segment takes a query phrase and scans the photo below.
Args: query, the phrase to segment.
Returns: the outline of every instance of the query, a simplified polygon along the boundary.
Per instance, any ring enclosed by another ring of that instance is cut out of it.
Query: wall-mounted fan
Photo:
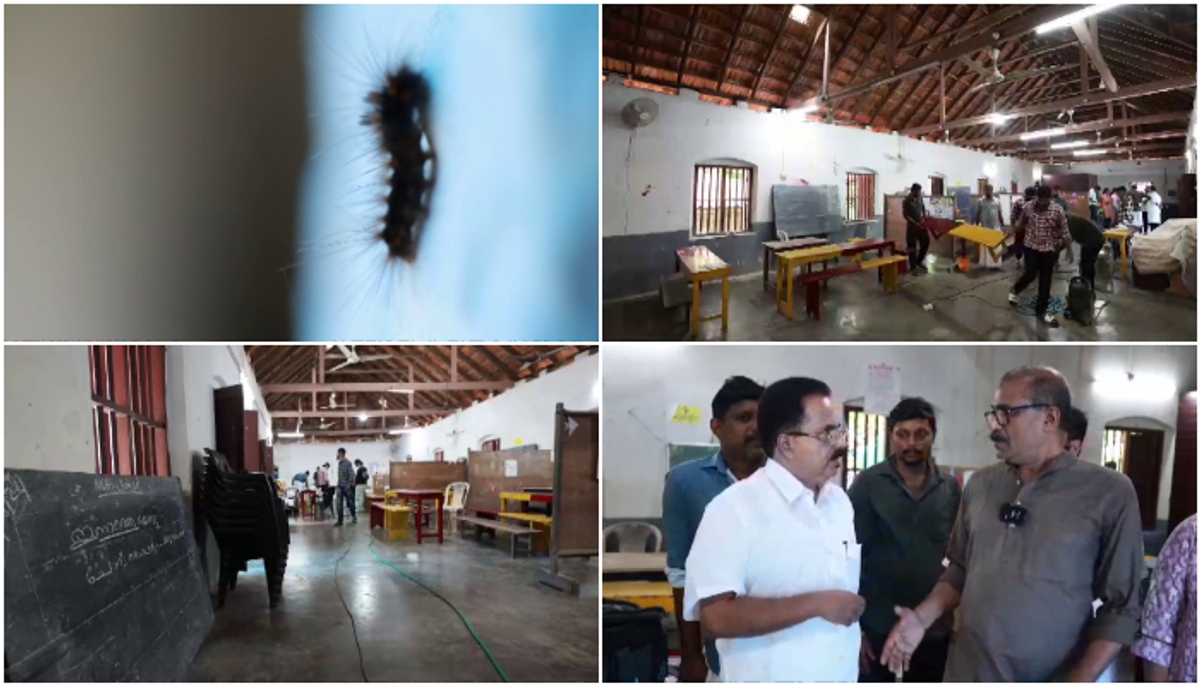
[[[626,103],[621,112],[622,121],[631,128],[641,128],[647,126],[657,118],[659,111],[659,106],[654,100],[647,98],[639,98]]]

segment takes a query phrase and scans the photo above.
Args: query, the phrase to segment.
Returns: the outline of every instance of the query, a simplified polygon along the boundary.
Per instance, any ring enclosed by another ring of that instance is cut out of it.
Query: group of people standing
[[[1162,224],[1162,198],[1152,183],[1146,187],[1144,192],[1134,188],[1118,187],[1110,189],[1097,186],[1089,190],[1089,207],[1092,221],[1099,223],[1106,229],[1124,225],[1141,233],[1149,233]]]
[[[1127,476],[1081,459],[1087,416],[1073,405],[1067,380],[1053,368],[1024,366],[1002,376],[984,422],[998,462],[976,471],[964,487],[940,469],[932,453],[938,425],[933,405],[920,398],[903,398],[888,415],[889,457],[857,475],[847,494],[838,483],[849,451],[843,412],[826,384],[813,378],[787,378],[765,388],[747,377],[730,377],[713,398],[710,427],[721,446],[713,456],[679,465],[668,473],[662,498],[669,581],[674,588],[682,654],[681,681],[1096,681],[1125,646],[1142,659],[1151,680],[1196,682],[1196,516],[1177,527],[1160,554],[1144,607],[1140,589],[1145,564],[1137,496]]]
[[[330,484],[330,463],[318,466],[315,470],[313,485],[320,494],[320,508],[333,510],[335,496],[337,501],[338,526],[343,525],[346,502],[349,506],[352,523],[356,523],[358,505],[369,481],[369,472],[360,459],[351,463],[344,448],[339,448],[337,452],[338,474],[338,482],[336,487]],[[293,476],[293,483],[302,485],[305,489],[309,487],[309,476],[314,472],[306,471]]]

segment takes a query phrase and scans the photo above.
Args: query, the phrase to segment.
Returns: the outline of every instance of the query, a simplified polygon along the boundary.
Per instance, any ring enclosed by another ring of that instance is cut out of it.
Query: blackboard
[[[4,594],[6,679],[17,681],[181,681],[214,621],[212,606],[199,563],[191,528],[186,520],[181,483],[174,478],[100,476],[81,473],[5,469],[5,583]]]
[[[810,236],[823,236],[838,232],[842,229],[842,220],[837,186],[809,186],[773,185],[772,193],[774,224],[776,231],[783,231],[791,238]]]
[[[719,449],[719,445],[715,444],[675,444],[673,443],[668,445],[669,464],[669,470],[679,465],[692,460],[712,457]]]

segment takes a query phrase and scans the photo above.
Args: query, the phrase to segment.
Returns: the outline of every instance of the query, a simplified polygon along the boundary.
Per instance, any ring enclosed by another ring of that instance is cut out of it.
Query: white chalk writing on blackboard
[[[30,496],[24,484],[19,475],[6,473],[5,478],[5,511],[8,516],[13,517],[18,517],[31,500]]]
[[[75,550],[93,542],[102,542],[137,531],[143,528],[156,528],[160,525],[158,516],[152,514],[133,517],[126,517],[115,519],[97,526],[83,525],[72,530],[70,535],[71,543],[70,549]]]
[[[136,561],[151,555],[161,548],[178,540],[184,536],[184,531],[180,530],[164,537],[162,541],[150,543],[143,547],[128,553],[122,552],[118,553],[115,558],[102,554],[98,556],[97,562],[88,564],[84,574],[89,585],[93,585],[106,577]]]
[[[94,483],[94,491],[100,494],[98,497],[104,497],[112,495],[127,494],[137,494],[141,493],[139,480],[135,478],[133,479],[117,479],[102,477],[97,477]]]

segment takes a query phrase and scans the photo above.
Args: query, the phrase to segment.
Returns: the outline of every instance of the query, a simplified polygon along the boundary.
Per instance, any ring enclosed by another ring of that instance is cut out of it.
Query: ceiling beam
[[[811,55],[818,43],[820,42],[823,32],[828,31],[830,24],[827,17],[819,26],[808,49],[807,49],[790,81],[788,89],[783,94],[782,106],[787,107],[791,94],[799,83]]]
[[[1180,111],[1175,112],[1156,114],[1127,120],[1115,119],[1111,121],[1105,119],[1082,123],[1064,127],[1067,133],[1061,138],[1066,138],[1073,134],[1082,132],[1112,129],[1128,125],[1137,125],[1154,124],[1178,121],[1187,122],[1191,115],[1191,111]],[[972,147],[994,142],[989,138],[956,141],[957,145]],[[1021,142],[1019,133],[997,137],[996,142]]]
[[[1041,140],[1037,141],[1038,146],[1026,148],[1020,150],[1021,154],[1036,154],[1053,151],[1052,145],[1083,140],[1091,146],[1102,148],[1110,147],[1116,144],[1121,144],[1177,138],[1187,138],[1187,131],[1173,131],[1142,134],[1127,137],[1117,136],[1095,140],[1078,138],[1074,139],[1053,139],[1054,143]],[[1059,149],[1069,154],[1072,149]]]
[[[310,418],[355,418],[363,416],[370,418],[403,417],[432,416],[444,416],[453,414],[454,410],[448,409],[423,409],[403,410],[318,410],[314,411],[280,410],[271,411],[272,418],[279,419]]]
[[[485,346],[473,346],[474,350],[479,352],[485,359],[495,367],[510,380],[515,381],[518,379],[517,375],[513,372],[509,365],[504,362],[496,355]]]
[[[1113,15],[1114,17],[1147,33],[1194,52],[1197,48],[1196,43],[1188,43],[1158,29],[1134,14],[1130,14],[1122,12]]]
[[[1069,109],[1083,105],[1094,105],[1125,98],[1133,98],[1162,92],[1195,87],[1196,83],[1195,75],[1158,81],[1129,87],[1120,94],[1108,92],[1098,92],[1049,103],[1017,109],[1004,113],[1013,116],[1017,116],[1056,112],[1063,109]],[[982,115],[945,123],[944,128],[961,128],[986,123],[989,115]],[[942,126],[935,124],[900,131],[906,135],[918,135],[938,131]]]
[[[851,124],[858,124],[856,117],[863,107],[869,100],[868,93],[864,93],[852,99],[854,106],[849,112],[849,119]],[[932,9],[937,6],[928,4],[922,6],[915,20],[910,20],[909,32],[914,30],[922,24],[921,23]],[[870,54],[867,60],[860,64],[859,68],[851,80],[849,85],[853,85],[858,79],[861,73],[866,66],[870,59]],[[884,70],[890,75],[894,75],[895,69],[888,70]]]
[[[902,84],[904,79],[898,75],[891,78],[893,84],[869,115],[867,121],[867,125],[872,125],[880,110],[887,105],[896,91]],[[944,6],[948,9],[934,29],[935,33],[945,26],[950,19],[956,15],[952,6]],[[857,88],[865,95],[875,88],[873,86],[869,87],[865,85]],[[856,105],[853,118],[857,119],[857,114],[862,105]],[[860,103],[865,104],[870,98],[863,98]],[[839,96],[853,88],[838,92]],[[929,44],[920,50],[924,51],[933,44]],[[936,7],[929,4],[929,8]],[[920,17],[924,19],[924,13]],[[975,12],[980,8],[976,7]],[[918,24],[915,28],[921,26]]]
[[[760,86],[766,71],[783,37],[786,33],[786,29],[787,25],[790,20],[790,10],[785,7],[781,21],[776,30],[775,35],[767,55],[760,66],[751,91],[750,98],[754,99]]]
[[[405,428],[403,427],[386,427],[388,428],[337,430],[302,430],[303,438],[298,439],[293,437],[281,436],[276,431],[274,439],[276,443],[290,443],[303,442],[306,438],[337,437],[368,437],[372,436],[381,437],[389,435],[390,431]],[[414,429],[419,427],[409,427]]]
[[[727,53],[722,68],[721,75],[718,81],[717,92],[721,93],[725,81],[727,77],[730,62],[734,53],[737,41],[739,40],[741,32],[745,19],[749,12],[751,5],[744,5],[740,14],[734,31],[731,37]]]
[[[962,35],[966,32],[971,31],[972,35],[1003,22],[1029,8],[1029,5],[1011,5],[989,13],[978,19],[970,21],[959,27],[953,28],[903,46],[897,49],[901,52],[907,52],[944,37],[954,35]]]
[[[695,36],[700,5],[694,5],[692,8],[687,37],[685,42],[684,51],[680,61],[678,75],[676,81],[676,87],[681,87],[682,83],[682,79],[686,70],[687,64],[690,57],[691,49]]]
[[[1052,5],[1042,7],[997,27],[994,33],[1001,37],[995,38],[989,35],[985,40],[971,40],[959,42],[932,54],[905,63],[895,75],[880,77],[860,86],[843,90],[828,96],[825,101],[835,101],[869,91],[880,86],[910,77],[932,68],[943,62],[955,60],[990,48],[994,45],[1014,40],[1033,31],[1040,25],[1068,15],[1078,9],[1073,5]],[[815,98],[801,104],[800,107],[811,105],[821,106],[819,99]],[[948,10],[947,16],[953,16],[955,6],[946,6]]]
[[[411,391],[415,392],[430,391],[504,391],[515,386],[511,381],[468,381],[455,383],[437,382],[384,382],[340,383],[336,382],[323,384],[303,383],[267,384],[260,386],[263,394],[327,392],[368,392]]]
[[[1108,91],[1112,93],[1119,93],[1119,87],[1104,58],[1098,42],[1096,30],[1096,17],[1074,22],[1071,27],[1092,64],[1100,74]],[[1086,75],[1086,65],[1081,65],[1082,73]]]

